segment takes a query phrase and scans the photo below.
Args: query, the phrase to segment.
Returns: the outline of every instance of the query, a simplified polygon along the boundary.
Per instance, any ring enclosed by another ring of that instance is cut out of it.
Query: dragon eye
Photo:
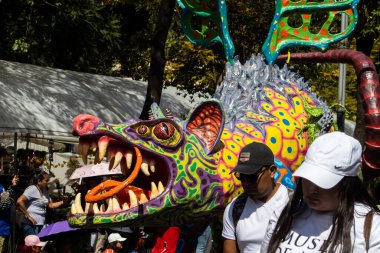
[[[145,125],[140,125],[137,129],[137,133],[141,135],[145,136],[149,135],[149,128]]]
[[[175,129],[173,125],[167,122],[162,122],[160,123],[154,127],[153,132],[154,135],[158,138],[162,140],[166,140],[173,136]]]

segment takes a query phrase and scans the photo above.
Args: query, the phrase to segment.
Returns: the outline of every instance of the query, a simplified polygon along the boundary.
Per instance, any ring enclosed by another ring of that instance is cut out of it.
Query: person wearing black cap
[[[224,212],[223,223],[223,230],[222,235],[224,238],[223,253],[248,252],[260,252],[262,242],[263,242],[270,218],[275,211],[280,213],[289,200],[289,195],[286,187],[276,182],[274,178],[277,169],[274,163],[274,156],[269,147],[262,143],[254,142],[245,146],[240,153],[237,166],[232,171],[238,179],[240,179],[245,193],[234,199],[226,208]]]

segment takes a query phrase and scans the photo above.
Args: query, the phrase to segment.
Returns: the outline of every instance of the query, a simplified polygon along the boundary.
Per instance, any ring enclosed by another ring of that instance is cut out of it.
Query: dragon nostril
[[[82,135],[94,130],[101,120],[98,118],[94,116],[85,114],[80,114],[74,118],[73,125],[73,134],[76,135]]]

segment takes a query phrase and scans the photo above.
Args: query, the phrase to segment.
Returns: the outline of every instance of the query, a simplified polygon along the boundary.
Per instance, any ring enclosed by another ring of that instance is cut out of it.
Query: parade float
[[[108,156],[111,170],[120,164],[126,179],[122,181],[106,180],[89,191],[85,197],[85,206],[81,202],[81,195],[77,195],[68,218],[69,224],[75,227],[152,226],[185,226],[199,222],[204,223],[210,221],[210,217],[218,217],[228,203],[242,192],[241,183],[231,171],[237,163],[239,152],[245,145],[254,141],[267,144],[275,155],[275,163],[278,169],[276,179],[289,188],[295,187],[292,173],[301,163],[311,142],[318,136],[336,129],[333,119],[333,113],[326,103],[312,93],[308,83],[296,73],[290,71],[286,65],[281,68],[274,63],[290,57],[292,61],[299,60],[319,62],[337,62],[353,64],[358,76],[358,89],[364,100],[366,137],[362,163],[363,175],[368,178],[379,175],[380,162],[379,158],[379,79],[371,59],[360,52],[349,50],[336,50],[326,51],[329,44],[343,39],[351,33],[357,22],[357,0],[338,1],[277,1],[275,14],[268,37],[263,47],[263,55],[253,56],[244,64],[234,57],[234,47],[228,33],[226,1],[185,1],[177,0],[182,12],[182,22],[186,36],[193,43],[204,46],[220,43],[224,46],[227,61],[224,79],[216,91],[214,98],[197,104],[189,113],[185,120],[174,117],[172,112],[163,112],[156,103],[152,105],[149,120],[130,119],[119,124],[109,124],[94,116],[82,114],[74,119],[73,134],[79,136],[82,155],[86,157],[90,149],[95,155],[95,161],[99,162]],[[330,15],[317,34],[310,32],[310,17],[322,10]],[[332,21],[336,15],[346,15],[350,18],[348,27],[339,33],[333,34],[329,31]],[[302,53],[279,56],[279,52],[294,45],[312,46],[324,52]],[[290,27],[287,20],[294,12],[302,16],[302,26]],[[192,19],[196,15],[204,21],[201,29],[194,29]],[[184,250],[176,252],[189,252]]]

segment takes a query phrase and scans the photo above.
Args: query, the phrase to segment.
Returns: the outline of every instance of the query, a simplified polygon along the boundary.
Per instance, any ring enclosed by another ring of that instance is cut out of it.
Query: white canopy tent
[[[66,144],[74,144],[78,142],[78,138],[72,136],[71,131],[73,117],[83,113],[93,115],[109,123],[120,123],[131,118],[138,118],[143,107],[147,88],[147,83],[126,78],[114,77],[56,69],[0,60],[0,93],[2,97],[0,101],[0,147],[9,147],[16,152],[18,148],[34,149],[42,151],[48,151],[48,146],[55,150],[63,150]],[[162,109],[169,108],[176,117],[184,117],[194,104],[187,95],[172,87],[163,90],[160,106]],[[54,163],[68,158],[64,156],[60,158],[58,152],[54,157]],[[200,101],[199,97],[195,95],[195,100]]]
[[[105,76],[43,67],[0,60],[0,92],[2,96],[0,103],[0,140],[5,137],[13,138],[13,133],[17,132],[25,138],[28,133],[30,138],[41,139],[53,139],[59,142],[75,142],[76,138],[72,138],[71,131],[72,121],[75,116],[82,113],[94,115],[109,123],[119,123],[131,118],[138,118],[143,106],[147,87],[147,83],[124,78]],[[180,117],[186,115],[192,104],[189,97],[184,98],[182,93],[173,87],[164,88],[160,107],[171,109],[175,116]]]

